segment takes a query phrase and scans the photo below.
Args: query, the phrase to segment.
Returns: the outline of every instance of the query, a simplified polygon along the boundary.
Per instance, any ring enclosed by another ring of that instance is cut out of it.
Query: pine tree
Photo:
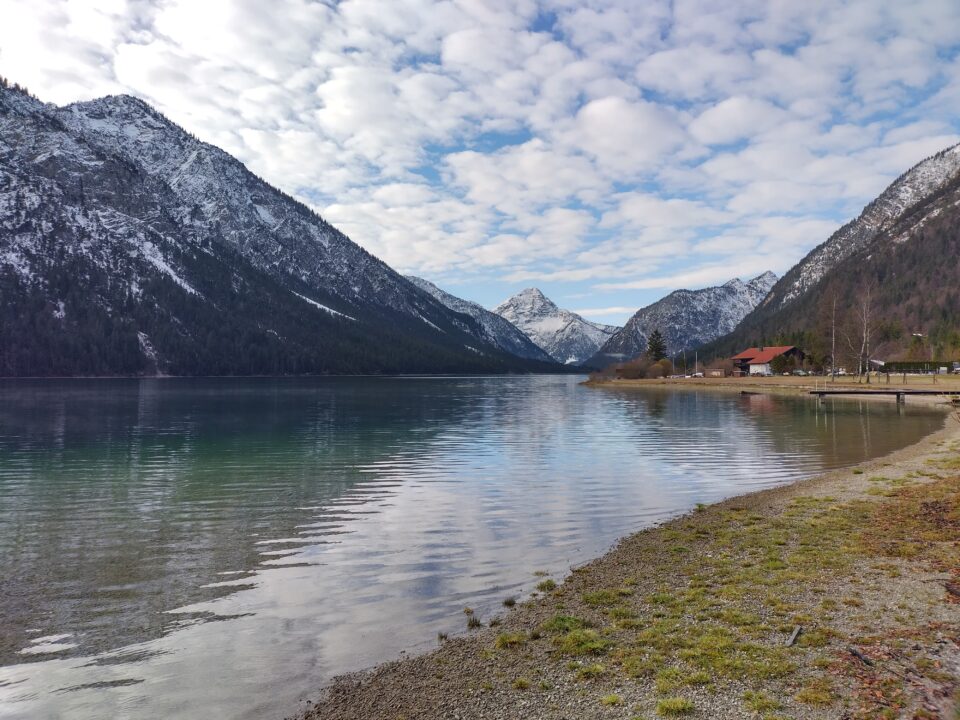
[[[646,353],[649,359],[655,362],[665,358],[667,354],[666,344],[662,334],[659,329],[655,329],[648,339],[647,349]]]

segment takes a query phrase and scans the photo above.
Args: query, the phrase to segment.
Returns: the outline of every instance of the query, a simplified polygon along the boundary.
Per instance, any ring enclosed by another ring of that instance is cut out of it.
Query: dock
[[[897,404],[901,404],[905,402],[905,396],[910,395],[955,395],[957,391],[943,390],[921,389],[903,389],[871,390],[846,388],[848,389],[818,389],[809,391],[809,394],[818,396],[821,400],[826,396],[838,396],[842,395],[863,396],[884,396],[895,395]]]

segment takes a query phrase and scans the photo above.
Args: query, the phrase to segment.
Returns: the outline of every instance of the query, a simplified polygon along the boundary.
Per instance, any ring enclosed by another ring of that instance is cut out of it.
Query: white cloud
[[[0,72],[57,104],[125,91],[140,95],[187,129],[235,154],[265,179],[305,199],[361,244],[406,272],[569,284],[565,291],[617,292],[723,281],[750,268],[784,270],[914,163],[956,141],[960,106],[960,5],[942,0],[770,2],[755,0],[720,5],[702,0],[394,0],[344,0],[338,3],[286,0],[266,4],[235,0],[104,0],[92,4],[64,0],[0,0]],[[626,308],[623,295],[602,304]]]

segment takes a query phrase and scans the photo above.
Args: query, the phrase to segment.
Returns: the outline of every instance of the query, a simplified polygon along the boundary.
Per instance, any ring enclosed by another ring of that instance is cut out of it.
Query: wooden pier
[[[905,402],[905,396],[910,395],[939,395],[943,396],[952,395],[957,395],[956,391],[924,389],[902,389],[872,390],[847,388],[848,389],[817,389],[809,391],[809,394],[818,396],[822,400],[825,396],[838,396],[842,395],[867,396],[895,395],[897,404],[901,404]]]

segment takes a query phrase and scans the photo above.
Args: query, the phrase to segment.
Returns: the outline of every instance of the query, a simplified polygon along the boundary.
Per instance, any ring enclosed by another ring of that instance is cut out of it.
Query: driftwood
[[[802,631],[802,626],[797,625],[799,626],[795,626],[789,638],[785,644],[787,648],[793,646]]]
[[[954,582],[947,582],[944,586],[946,591],[950,594],[956,597],[960,598],[960,583]]]

